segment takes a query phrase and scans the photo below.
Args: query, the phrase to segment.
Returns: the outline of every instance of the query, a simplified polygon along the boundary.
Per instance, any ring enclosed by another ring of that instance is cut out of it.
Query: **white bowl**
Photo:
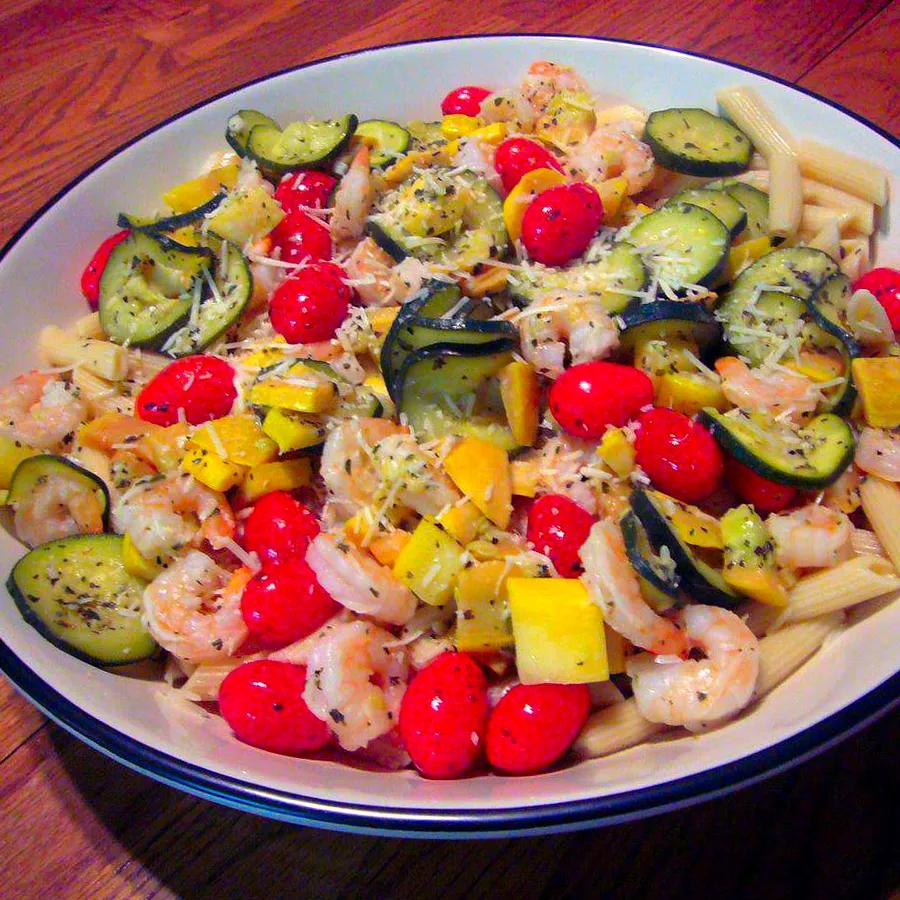
[[[662,741],[539,776],[514,778],[487,775],[451,782],[430,782],[409,771],[391,774],[360,770],[336,763],[287,758],[253,749],[234,740],[222,719],[167,697],[157,683],[118,676],[86,665],[53,647],[22,621],[10,600],[0,606],[0,666],[13,683],[49,716],[94,747],[156,779],[218,802],[277,818],[330,828],[396,834],[476,836],[563,830],[636,817],[717,794],[765,776],[823,749],[889,708],[897,700],[900,683],[896,637],[900,631],[900,604],[886,607],[853,625],[787,682],[734,724],[701,736]],[[443,93],[453,86],[472,82],[500,86],[515,82],[531,61],[543,58],[574,65],[597,91],[647,107],[713,106],[716,89],[740,83],[753,84],[792,131],[876,161],[890,169],[894,193],[900,181],[900,153],[893,138],[838,106],[752,71],[662,48],[592,39],[531,36],[500,36],[414,43],[356,53],[297,68],[238,89],[176,117],[135,140],[68,186],[17,233],[0,258],[0,291],[6,323],[2,351],[3,381],[34,363],[35,338],[43,324],[67,322],[85,311],[77,285],[81,268],[98,242],[113,230],[117,212],[154,209],[162,189],[194,173],[207,154],[222,147],[224,121],[239,107],[257,107],[282,120],[355,111],[361,117],[436,118]],[[900,260],[900,211],[894,203],[882,226],[880,257],[888,262]],[[0,565],[8,572],[23,548],[4,532],[0,536]]]

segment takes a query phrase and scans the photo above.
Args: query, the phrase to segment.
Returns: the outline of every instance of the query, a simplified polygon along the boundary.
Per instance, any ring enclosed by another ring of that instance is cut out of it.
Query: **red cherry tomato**
[[[457,114],[476,117],[480,114],[481,103],[492,92],[482,87],[468,85],[470,86],[462,86],[451,91],[446,95],[441,104],[441,110],[444,115],[450,115]]]
[[[250,634],[260,646],[270,649],[278,649],[309,635],[335,614],[341,608],[319,583],[313,571],[303,559],[286,559],[280,562],[270,562],[247,583],[241,598],[241,612]]]
[[[291,263],[299,263],[309,260],[326,260],[332,257],[332,244],[329,230],[322,222],[302,211],[288,212],[271,233],[273,249],[280,249],[279,259]]]
[[[601,226],[604,213],[601,199],[593,186],[579,182],[554,187],[540,193],[528,206],[523,217],[521,239],[530,257],[540,263],[550,266],[560,266],[580,256],[587,248]]]
[[[692,503],[702,500],[714,491],[721,480],[723,469],[723,457],[718,445],[708,430],[682,413],[666,408],[655,408],[644,413],[639,417],[635,444],[636,460],[657,488],[679,500]]]
[[[220,712],[239,739],[250,745],[276,753],[296,755],[321,749],[331,740],[331,732],[328,726],[311,712],[303,698],[307,668],[289,663],[270,660],[258,660],[241,664],[228,674],[220,687],[218,701]]]
[[[329,195],[336,183],[336,179],[327,173],[310,170],[290,174],[280,182],[275,192],[275,197],[279,202],[286,215],[302,211],[302,207],[320,209],[326,207]]]
[[[900,271],[886,266],[874,269],[857,279],[853,286],[853,291],[862,289],[870,291],[884,308],[887,313],[894,331],[900,331]]]
[[[247,551],[256,552],[262,562],[304,559],[309,544],[320,531],[319,521],[312,511],[285,491],[275,491],[261,497],[254,506],[243,527],[242,544]]]
[[[542,771],[554,763],[569,749],[585,722],[590,708],[590,694],[586,685],[537,684],[513,686],[502,698],[492,712],[488,725],[486,744],[487,759],[492,767],[511,774],[527,774]]]
[[[405,747],[417,769],[425,776],[435,778],[455,778],[469,770],[481,754],[488,715],[487,685],[484,673],[472,657],[465,653],[447,652],[432,661],[415,676],[403,697],[399,721],[400,733]]]
[[[514,188],[525,174],[539,168],[550,168],[562,172],[562,168],[558,160],[547,148],[535,141],[521,136],[505,140],[497,148],[494,159],[494,166],[502,181],[507,193]]]
[[[312,263],[281,282],[270,298],[269,313],[273,328],[290,343],[306,343],[323,341],[331,339],[348,314],[353,291],[345,282],[343,269],[331,263]]]
[[[763,477],[733,458],[728,458],[725,464],[726,479],[733,490],[743,500],[753,505],[759,513],[765,514],[781,512],[792,504],[797,496],[797,490],[793,487],[779,484]]]
[[[653,385],[646,374],[630,366],[598,361],[575,365],[564,371],[551,388],[548,400],[552,414],[565,431],[578,438],[599,440],[609,426],[621,426],[637,416],[642,407],[653,404]]]
[[[136,402],[136,413],[139,418],[163,426],[172,425],[179,421],[179,409],[183,409],[186,420],[193,425],[198,425],[210,420],[222,417],[229,413],[237,396],[234,380],[236,372],[228,363],[218,357],[199,355],[176,360],[158,373],[141,391]]]
[[[130,234],[130,230],[123,230],[112,235],[104,240],[99,246],[81,276],[81,290],[91,309],[95,311],[98,307],[100,280],[113,248],[126,239]]]
[[[556,494],[547,494],[536,500],[529,511],[527,529],[527,538],[536,551],[549,557],[562,578],[577,578],[583,571],[578,552],[586,540],[595,519],[588,511],[567,497]]]

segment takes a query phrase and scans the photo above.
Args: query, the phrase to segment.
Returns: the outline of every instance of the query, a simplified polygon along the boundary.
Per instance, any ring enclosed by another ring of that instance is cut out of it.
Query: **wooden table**
[[[0,681],[0,896],[223,896],[414,896],[637,896],[884,897],[900,884],[897,848],[899,718],[895,715],[798,769],[724,799],[639,823],[575,835],[514,841],[434,843],[353,837],[284,826],[214,806],[168,789],[107,760],[58,729]],[[834,98],[896,133],[900,120],[894,60],[900,39],[900,3],[887,0],[619,0],[615,3],[474,0],[452,4],[428,0],[308,0],[304,3],[178,2],[171,0],[5,0],[0,7],[0,242],[4,242],[35,209],[79,172],[140,131],[213,93],[279,69],[324,56],[382,43],[458,33],[552,31],[658,42],[754,66]]]

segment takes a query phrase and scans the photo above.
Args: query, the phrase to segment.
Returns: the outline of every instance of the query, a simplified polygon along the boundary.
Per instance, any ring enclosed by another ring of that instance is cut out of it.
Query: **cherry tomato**
[[[794,503],[798,492],[794,487],[779,484],[763,477],[733,458],[727,458],[725,465],[726,478],[731,488],[744,501],[752,504],[760,514],[779,513]]]
[[[637,416],[640,409],[653,403],[653,386],[648,376],[634,367],[601,361],[576,364],[562,373],[550,390],[549,403],[552,414],[565,431],[578,438],[599,440],[609,426],[621,426]]]
[[[331,263],[321,262],[311,264],[285,279],[276,289],[270,298],[269,313],[273,328],[290,343],[306,343],[323,341],[331,339],[348,314],[353,291],[345,282],[343,269]]]
[[[550,168],[562,172],[563,170],[557,158],[545,147],[536,141],[522,137],[514,137],[503,141],[497,148],[494,159],[494,166],[502,181],[504,187],[507,192],[511,191],[526,173],[541,168]]]
[[[308,260],[326,260],[332,257],[332,245],[329,230],[322,222],[302,211],[294,211],[287,214],[271,233],[273,249],[280,249],[280,260],[291,263],[299,263]]]
[[[888,315],[892,327],[895,332],[900,331],[900,270],[886,267],[880,267],[874,269],[857,279],[853,286],[853,291],[862,289],[870,291],[884,308]]]
[[[246,550],[256,553],[264,564],[270,561],[280,562],[290,559],[304,559],[309,543],[320,531],[319,521],[312,511],[286,492],[276,491],[265,495],[258,500],[243,525],[242,544]]]
[[[130,230],[123,230],[112,235],[104,240],[99,246],[81,276],[81,290],[91,309],[96,311],[99,301],[99,295],[100,281],[112,250],[130,235]]]
[[[434,659],[414,677],[403,697],[399,722],[400,733],[405,747],[417,769],[425,776],[435,778],[456,778],[469,770],[480,756],[488,717],[487,683],[484,674],[472,657],[464,653],[448,652]]]
[[[441,110],[444,115],[450,115],[457,114],[476,117],[480,114],[481,103],[492,92],[482,87],[469,85],[457,88],[451,91],[446,95],[441,104]]]
[[[276,753],[296,755],[321,749],[331,740],[331,729],[311,712],[303,698],[306,679],[306,667],[273,660],[258,660],[241,664],[230,672],[221,684],[218,700],[220,712],[237,737],[249,745]]]
[[[198,425],[210,420],[222,417],[229,413],[237,396],[234,380],[236,372],[228,363],[216,356],[196,355],[174,361],[159,372],[141,391],[136,402],[136,413],[139,418],[163,426],[172,425],[179,421],[179,409],[183,409],[186,420],[193,425]]]
[[[241,612],[250,634],[260,646],[270,649],[279,649],[312,633],[336,613],[340,607],[319,583],[313,571],[304,559],[289,559],[279,562],[271,562],[253,576],[247,584],[241,598]]]
[[[637,463],[660,491],[685,502],[694,503],[705,498],[715,490],[721,480],[723,469],[723,457],[718,445],[708,430],[682,413],[666,408],[655,408],[644,413],[639,417],[635,446]]]
[[[554,187],[540,193],[528,206],[523,217],[521,239],[530,257],[540,263],[550,266],[560,266],[580,256],[587,248],[602,224],[604,215],[602,202],[595,188],[585,183],[580,182]]]
[[[286,215],[298,212],[305,208],[321,209],[327,206],[328,197],[336,183],[336,179],[326,173],[313,170],[309,170],[290,174],[280,182],[275,192],[275,197],[279,202]]]
[[[529,511],[527,529],[527,538],[536,551],[549,557],[562,578],[577,578],[583,571],[578,552],[586,540],[595,519],[588,511],[567,497],[556,494],[547,494],[536,500]]]
[[[582,684],[546,684],[520,685],[513,687],[505,694],[491,713],[487,729],[486,750],[488,761],[492,767],[511,774],[527,774],[542,771],[557,761],[570,747],[587,719],[590,708],[590,695],[588,687]]]

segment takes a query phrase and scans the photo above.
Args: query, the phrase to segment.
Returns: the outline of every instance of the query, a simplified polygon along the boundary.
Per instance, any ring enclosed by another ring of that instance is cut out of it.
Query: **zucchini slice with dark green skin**
[[[275,120],[256,110],[248,109],[241,109],[231,116],[226,124],[225,135],[226,140],[230,147],[241,157],[247,156],[246,145],[253,127],[263,125],[279,129],[281,128]]]
[[[677,291],[691,285],[709,285],[714,283],[726,264],[730,242],[729,230],[716,215],[706,209],[686,203],[673,203],[644,216],[629,230],[627,240],[637,248],[651,267]]]
[[[725,451],[761,476],[778,483],[808,490],[825,488],[836,481],[853,460],[855,442],[852,430],[845,420],[832,413],[819,414],[803,427],[776,422],[767,416],[733,409],[727,415],[708,407],[701,411],[699,419]]]
[[[654,552],[643,526],[635,514],[630,510],[621,520],[620,525],[628,558],[638,578],[642,594],[647,601],[657,612],[661,612],[684,601],[679,588],[680,581],[676,572],[673,576],[659,565],[659,559]]]
[[[99,313],[101,326],[112,342],[138,347],[158,348],[189,315],[194,294],[199,291],[212,261],[212,252],[206,248],[183,246],[162,235],[133,230],[130,236],[113,249],[100,280]]]
[[[621,315],[623,326],[620,332],[620,345],[627,350],[632,350],[639,342],[650,339],[671,341],[677,339],[696,343],[703,355],[721,344],[722,328],[718,320],[699,303],[682,301],[659,300],[651,303],[633,305]]]
[[[674,562],[681,581],[680,586],[687,595],[696,602],[730,608],[739,603],[743,598],[726,583],[720,571],[707,563],[688,545],[682,541],[672,521],[671,514],[666,508],[668,504],[677,502],[663,494],[651,490],[637,489],[630,496],[631,508],[644,528],[651,543],[657,552],[663,545],[667,548]]]
[[[163,234],[174,231],[201,220],[219,206],[228,192],[222,191],[201,205],[183,213],[157,219],[149,219],[124,213],[119,214],[117,220],[118,227],[134,230],[143,230],[153,234]]]
[[[726,192],[699,188],[684,190],[674,196],[667,201],[666,206],[681,202],[691,204],[706,209],[720,219],[729,231],[732,238],[736,236],[744,230],[747,222],[747,212],[740,202]]]
[[[8,502],[18,512],[24,510],[29,504],[37,502],[45,489],[57,492],[62,481],[70,487],[65,497],[70,500],[78,493],[93,494],[99,506],[103,531],[109,528],[110,499],[107,485],[93,473],[63,457],[47,454],[42,454],[23,460],[15,469],[10,484]],[[71,530],[57,534],[57,538],[68,537],[80,533],[73,518]]]
[[[411,138],[411,150],[418,151],[424,151],[446,144],[448,141],[442,130],[440,122],[427,122],[420,120],[413,120],[406,123],[406,128]]]
[[[216,275],[205,278],[196,312],[190,308],[187,323],[172,333],[161,347],[162,351],[174,358],[191,355],[202,350],[223,335],[241,316],[253,293],[253,280],[248,261],[237,246],[227,241],[221,241]]]
[[[293,122],[281,129],[274,125],[260,124],[252,127],[246,142],[246,155],[255,161],[267,177],[278,178],[293,171],[320,166],[332,159],[347,146],[359,122],[355,114],[348,114],[337,120],[314,120]]]
[[[752,143],[747,135],[730,122],[703,109],[695,108],[671,108],[652,112],[646,123],[643,140],[649,145],[657,163],[670,170],[690,175],[714,177],[732,175],[742,172],[748,167],[753,150]]]
[[[744,235],[747,240],[768,235],[769,205],[769,199],[766,193],[751,185],[739,182],[735,182],[724,186],[724,192],[740,203],[746,212],[747,219]]]
[[[356,135],[369,139],[375,145],[371,148],[370,161],[371,165],[381,167],[389,164],[408,150],[410,142],[410,133],[396,122],[385,120],[370,119],[360,122],[356,129]]]
[[[104,534],[71,537],[42,544],[25,555],[14,567],[7,582],[7,587],[25,621],[56,646],[82,660],[100,666],[126,665],[153,656],[158,646],[142,623],[141,606],[145,583],[127,572],[122,561],[123,538],[118,535]]]

